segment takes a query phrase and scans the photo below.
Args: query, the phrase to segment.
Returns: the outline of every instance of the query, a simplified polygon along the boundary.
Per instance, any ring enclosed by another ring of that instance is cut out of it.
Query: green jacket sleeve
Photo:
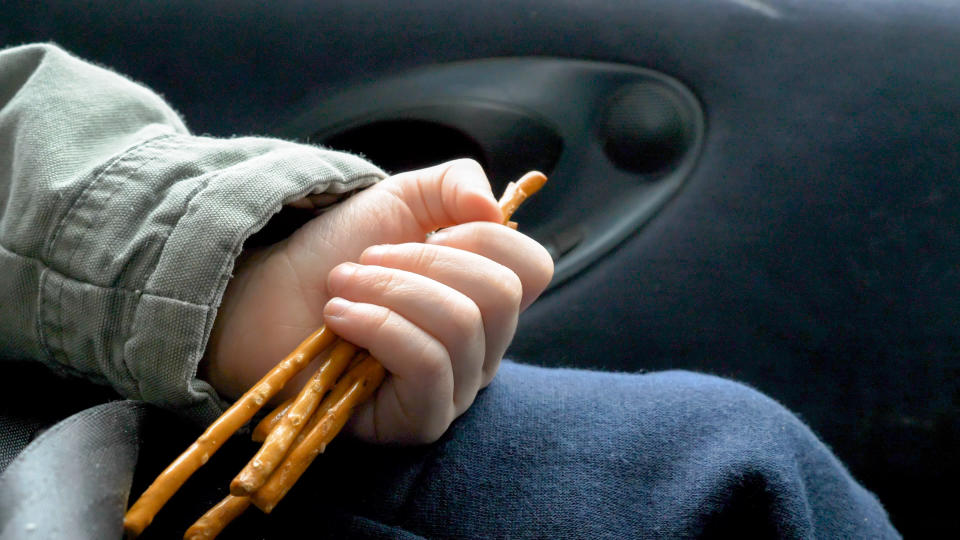
[[[52,45],[30,45],[0,51],[0,358],[40,360],[58,371],[109,384],[123,395],[175,409],[200,421],[209,421],[224,408],[212,387],[195,377],[222,295],[244,241],[285,204],[313,193],[345,193],[383,178],[383,172],[356,156],[268,138],[216,139],[191,135],[175,112],[154,93],[114,73],[80,61]]]

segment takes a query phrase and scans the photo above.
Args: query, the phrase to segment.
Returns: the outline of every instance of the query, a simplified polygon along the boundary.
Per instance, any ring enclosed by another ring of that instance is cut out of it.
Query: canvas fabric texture
[[[218,139],[191,135],[177,114],[154,93],[112,72],[81,61],[53,45],[30,45],[0,51],[0,307],[0,359],[38,359],[57,371],[108,384],[124,396],[173,409],[206,423],[223,411],[224,402],[196,373],[227,281],[245,240],[288,203],[310,194],[345,194],[384,178],[384,172],[357,156],[275,139],[252,137]]]

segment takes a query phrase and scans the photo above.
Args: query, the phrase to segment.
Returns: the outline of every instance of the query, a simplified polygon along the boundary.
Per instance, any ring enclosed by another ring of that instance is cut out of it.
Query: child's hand
[[[473,401],[479,389],[489,384],[514,333],[519,313],[543,291],[552,276],[553,262],[543,247],[528,237],[499,224],[501,215],[483,171],[475,162],[464,160],[398,175],[352,197],[309,223],[283,242],[242,256],[226,291],[208,347],[205,377],[224,395],[237,398],[311,332],[324,323],[337,334],[372,353],[391,374],[373,399],[357,410],[348,428],[364,440],[383,442],[428,442],[437,439]],[[285,389],[284,395],[293,395],[316,367],[309,367]],[[444,230],[425,239],[427,233],[446,226]]]

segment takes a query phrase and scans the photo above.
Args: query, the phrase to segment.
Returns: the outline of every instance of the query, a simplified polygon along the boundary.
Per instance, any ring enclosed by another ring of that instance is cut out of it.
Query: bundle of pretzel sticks
[[[327,351],[321,365],[297,395],[276,407],[253,430],[253,440],[263,443],[260,449],[230,484],[230,494],[201,517],[183,536],[190,540],[212,539],[252,504],[269,514],[318,455],[322,452],[348,421],[353,410],[373,395],[386,376],[384,368],[368,353],[337,337],[324,326],[315,331],[231,406],[185,451],[158,476],[127,512],[124,518],[124,529],[128,538],[134,538],[143,532],[163,506],[195,471],[207,462],[226,440],[245,424],[298,373],[322,352]],[[532,171],[507,186],[499,202],[504,224],[516,230],[517,224],[509,219],[523,201],[540,189],[547,180],[542,173]]]

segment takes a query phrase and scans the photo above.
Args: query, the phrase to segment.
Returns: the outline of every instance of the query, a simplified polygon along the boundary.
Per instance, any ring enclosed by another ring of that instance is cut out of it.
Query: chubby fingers
[[[517,323],[518,314],[541,294],[551,279],[553,270],[552,259],[542,246],[525,235],[497,224],[478,222],[452,227],[434,235],[425,243],[371,246],[361,254],[360,263],[396,269],[423,276],[457,290],[476,304],[482,319],[485,342],[481,387],[489,384],[497,370],[501,359],[512,339]],[[434,310],[442,305],[434,303]]]
[[[436,234],[425,243],[371,246],[360,255],[359,264],[343,263],[329,273],[327,288],[333,298],[323,311],[327,325],[341,337],[369,350],[392,374],[374,399],[360,408],[350,426],[353,432],[366,440],[402,442],[429,442],[440,436],[453,419],[469,407],[480,388],[490,382],[515,331],[518,313],[542,292],[552,276],[552,259],[538,243],[519,233],[494,223],[472,223],[452,227]]]
[[[522,282],[512,270],[486,257],[451,247],[416,243],[409,244],[375,246],[367,249],[361,256],[360,261],[381,268],[389,268],[420,276],[455,290],[475,306],[481,322],[484,348],[481,352],[481,365],[462,366],[455,363],[454,371],[469,370],[471,384],[475,372],[480,384],[475,388],[471,385],[470,389],[475,390],[488,384],[497,370],[500,359],[508,346],[516,327],[522,293]],[[447,306],[436,296],[436,301],[430,302],[431,308],[435,313],[444,311]]]
[[[334,268],[328,278],[328,292],[347,301],[370,304],[382,307],[411,323],[435,339],[445,350],[453,377],[453,399],[456,415],[462,413],[471,403],[482,382],[481,374],[486,346],[483,322],[479,308],[473,300],[455,288],[415,272],[379,266],[344,263]],[[373,347],[365,347],[393,373],[391,357],[379,355]],[[354,331],[360,326],[369,326],[377,321],[355,319],[349,331]],[[366,345],[341,332],[342,337],[361,346]],[[388,344],[384,344],[382,353],[389,356],[392,351]],[[382,335],[388,342],[393,336],[387,333]],[[371,345],[380,345],[374,339]]]
[[[360,438],[375,442],[422,443],[435,441],[445,430],[456,415],[453,396],[454,384],[449,355],[443,345],[429,333],[387,307],[368,303],[352,302],[335,296],[326,306],[324,313],[327,327],[345,339],[369,351],[392,374],[378,390],[374,399],[359,408],[351,425],[354,431]]]
[[[477,254],[512,270],[519,279],[522,286],[521,311],[525,309],[545,290],[553,275],[553,261],[546,249],[533,239],[517,231],[497,224],[485,222],[473,222],[446,228],[428,237],[426,243],[433,245],[450,247]]]

